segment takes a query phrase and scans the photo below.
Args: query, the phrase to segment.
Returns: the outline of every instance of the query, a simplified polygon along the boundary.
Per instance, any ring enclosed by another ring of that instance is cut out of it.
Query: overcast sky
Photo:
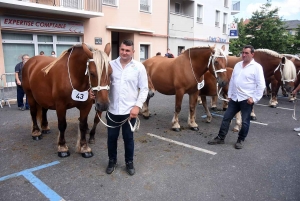
[[[279,9],[279,16],[283,18],[285,20],[300,20],[300,0],[271,0],[272,8],[278,7]],[[259,10],[261,5],[267,3],[267,0],[233,0],[236,1],[240,1],[240,13],[235,15],[232,15],[232,19],[233,21],[233,16],[240,19],[241,18],[247,19],[251,18],[253,12],[257,10]]]

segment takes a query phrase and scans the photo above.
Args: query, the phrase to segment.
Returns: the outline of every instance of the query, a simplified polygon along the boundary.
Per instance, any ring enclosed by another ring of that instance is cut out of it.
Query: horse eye
[[[217,61],[215,61],[215,64],[218,65],[220,63]]]
[[[90,76],[94,78],[96,76],[95,73],[91,72],[90,75]]]

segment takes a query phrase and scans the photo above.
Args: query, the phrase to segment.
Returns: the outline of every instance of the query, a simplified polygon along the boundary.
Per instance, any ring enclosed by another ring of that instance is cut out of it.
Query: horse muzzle
[[[217,78],[217,82],[219,86],[219,87],[223,87],[227,85],[227,81],[225,81],[221,79],[218,77]]]
[[[107,111],[109,106],[109,104],[107,103],[98,103],[98,101],[95,105],[97,111],[102,112],[103,111]]]
[[[154,96],[154,92],[150,90],[148,92],[148,97],[151,98]]]

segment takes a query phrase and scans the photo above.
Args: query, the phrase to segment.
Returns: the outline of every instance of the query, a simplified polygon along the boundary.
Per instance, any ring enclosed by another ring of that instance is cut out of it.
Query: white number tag
[[[202,82],[198,83],[197,86],[198,90],[202,89],[204,86],[204,80],[203,78]]]
[[[71,96],[73,100],[78,101],[82,101],[82,102],[87,100],[88,98],[88,91],[86,91],[80,92],[75,89],[73,89],[72,94]]]

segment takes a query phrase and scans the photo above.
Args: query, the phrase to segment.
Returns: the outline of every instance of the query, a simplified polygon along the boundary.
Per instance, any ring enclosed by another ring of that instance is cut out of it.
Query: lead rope
[[[297,121],[296,114],[296,107],[297,97],[294,101],[294,107],[293,111],[292,118]]]
[[[129,117],[124,120],[120,122],[116,122],[112,120],[108,114],[108,112],[106,112],[107,117],[113,122],[116,123],[120,123],[120,125],[118,126],[110,126],[103,121],[99,115],[98,112],[96,112],[99,119],[104,125],[111,128],[115,128],[120,127],[125,123],[126,123],[127,120],[129,124],[132,132],[135,132],[139,130],[140,122],[140,120],[137,116],[135,124],[133,127],[129,119]]]

